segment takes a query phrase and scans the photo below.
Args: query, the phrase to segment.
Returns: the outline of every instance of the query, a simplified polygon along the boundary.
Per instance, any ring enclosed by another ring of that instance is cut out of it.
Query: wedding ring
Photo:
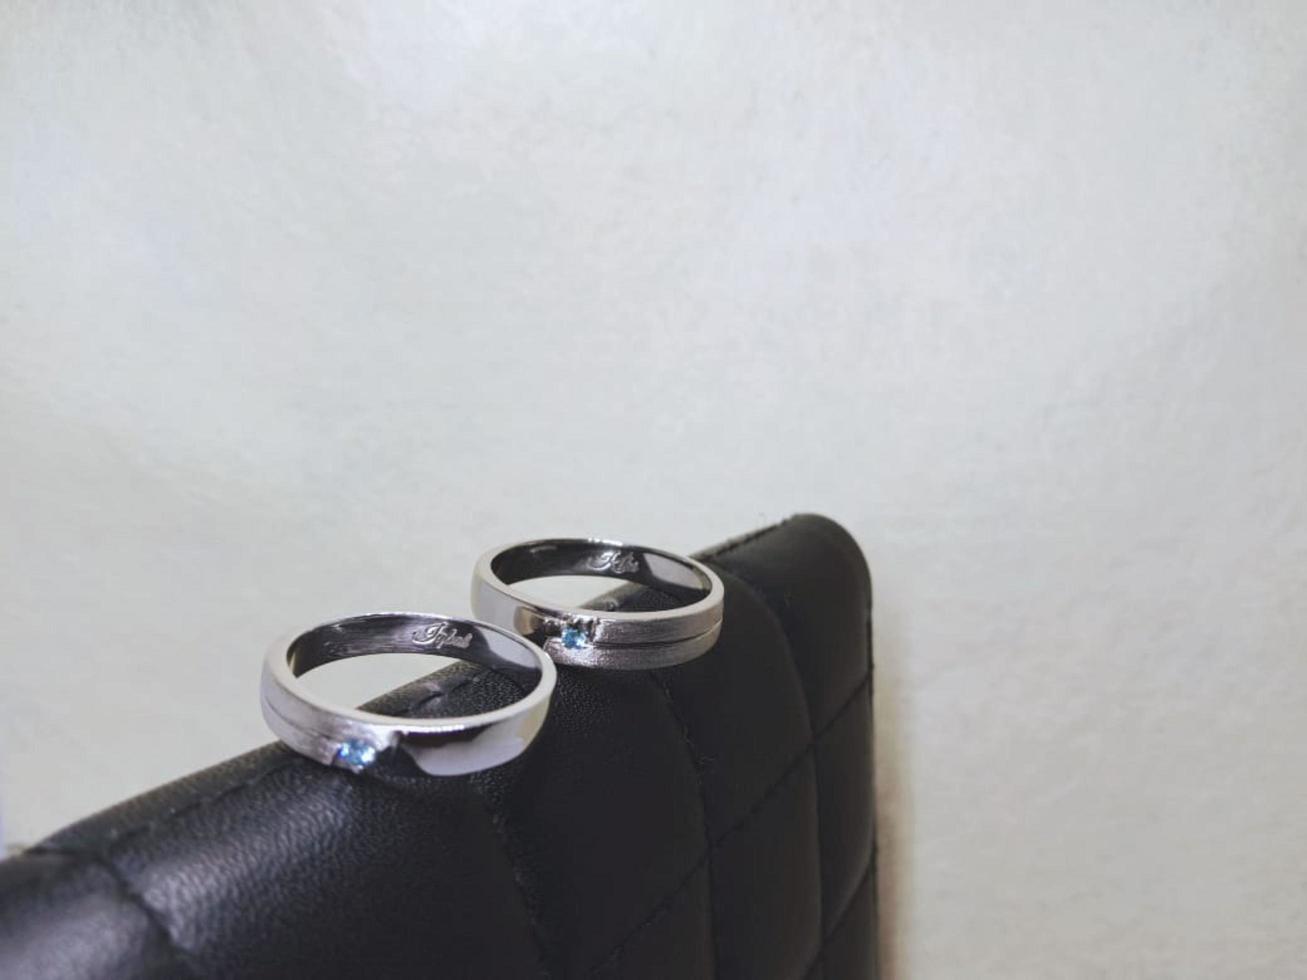
[[[321,763],[358,772],[380,766],[412,763],[429,775],[459,775],[503,764],[523,752],[543,725],[556,679],[555,665],[538,646],[509,631],[486,623],[422,613],[382,612],[333,621],[304,632],[286,647],[274,647],[266,659],[261,682],[261,707],[268,726],[290,748]],[[502,708],[465,716],[430,718],[399,717],[336,706],[310,692],[299,679],[304,673],[337,660],[382,653],[414,653],[449,657],[476,664],[502,675],[524,693],[522,698]]]
[[[617,669],[654,669],[682,663],[702,655],[714,645],[721,629],[724,590],[718,575],[698,561],[661,550],[600,539],[559,539],[529,541],[488,552],[480,558],[474,570],[471,599],[474,615],[513,630],[542,647],[553,660],[563,665]],[[652,611],[610,611],[549,604],[535,599],[513,586],[518,582],[552,576],[597,576],[623,579],[661,592],[679,604],[674,608]]]

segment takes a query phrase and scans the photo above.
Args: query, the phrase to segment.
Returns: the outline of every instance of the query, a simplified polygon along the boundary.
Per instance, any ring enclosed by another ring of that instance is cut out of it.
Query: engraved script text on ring
[[[412,639],[414,643],[439,649],[448,646],[466,649],[470,646],[473,638],[472,633],[461,634],[447,623],[431,624],[424,628],[413,632]]]
[[[587,563],[589,568],[596,571],[606,571],[616,574],[627,574],[639,571],[639,560],[634,553],[610,550],[590,558]]]

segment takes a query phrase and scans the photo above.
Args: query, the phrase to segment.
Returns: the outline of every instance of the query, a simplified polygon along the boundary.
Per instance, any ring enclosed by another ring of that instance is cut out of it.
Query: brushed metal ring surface
[[[471,600],[474,615],[517,632],[539,646],[559,664],[610,669],[654,669],[683,663],[702,655],[716,643],[722,624],[724,591],[720,578],[702,562],[659,549],[597,538],[553,538],[525,542],[489,551],[479,558],[473,573]],[[674,608],[651,611],[608,611],[542,602],[514,587],[516,582],[552,576],[592,576],[621,579],[655,589],[682,603]]]
[[[556,679],[555,665],[539,647],[511,631],[486,623],[426,613],[381,612],[328,622],[302,633],[287,645],[277,645],[267,655],[261,679],[261,707],[266,723],[286,745],[317,762],[356,771],[404,763],[405,757],[428,775],[461,775],[503,764],[523,752],[543,725]],[[525,692],[519,700],[498,709],[465,716],[408,718],[337,706],[308,690],[298,678],[312,669],[339,660],[381,653],[412,653],[442,656],[471,662],[500,673]]]

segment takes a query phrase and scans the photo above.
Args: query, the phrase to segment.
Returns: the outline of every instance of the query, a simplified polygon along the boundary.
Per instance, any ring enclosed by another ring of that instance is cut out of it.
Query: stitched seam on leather
[[[109,848],[144,835],[149,835],[161,827],[194,811],[214,805],[227,797],[242,793],[273,775],[300,764],[307,764],[311,761],[297,754],[293,754],[288,758],[242,782],[227,787],[217,793],[191,802],[134,827],[126,828],[108,836],[101,848],[106,854]],[[434,695],[428,694],[401,708],[402,716],[406,716],[431,700]],[[445,693],[451,693],[479,680],[486,675],[479,675],[456,686]],[[71,848],[55,851],[64,854],[89,854],[92,852]],[[512,678],[491,668],[487,668],[515,685],[521,689]],[[42,844],[28,850],[39,852],[43,849]]]
[[[86,863],[110,860],[109,853],[115,846],[143,837],[147,837],[162,827],[193,812],[215,805],[228,797],[240,794],[252,788],[271,776],[296,766],[310,764],[308,759],[293,753],[290,757],[244,781],[225,788],[215,794],[198,799],[134,827],[126,828],[108,836],[96,850],[65,845],[40,843],[22,852],[29,854],[51,853],[67,857],[81,857],[81,862],[53,869],[38,880],[44,881],[65,873],[70,873]],[[401,715],[406,716],[431,700],[433,695],[428,694],[401,708]],[[459,684],[444,693],[452,693],[480,680],[487,675],[483,673]],[[498,674],[521,689],[512,678],[492,668],[486,668],[492,672]]]
[[[676,709],[669,690],[653,671],[649,676],[663,693],[673,717],[681,727],[683,737],[698,777],[705,835],[705,850],[670,893],[657,903],[646,917],[593,969],[596,973],[612,961],[619,960],[624,947],[644,928],[664,913],[700,870],[706,866],[709,874],[708,891],[710,918],[713,914],[714,887],[711,860],[712,852],[732,831],[741,827],[786,779],[805,757],[806,751],[801,753],[767,788],[736,824],[726,830],[716,843],[712,842],[707,824],[707,804],[702,775],[695,760],[695,750],[689,737],[688,728]],[[708,550],[695,554],[699,560],[708,561],[722,557],[780,528],[794,520],[793,515],[780,521],[728,541]],[[713,950],[713,973],[715,976],[719,959],[718,940],[714,921],[710,921],[710,933]]]
[[[272,775],[308,761],[299,755],[295,755],[243,782],[226,788],[218,793],[200,799],[138,826],[111,836],[97,850],[81,849],[64,845],[42,843],[26,850],[27,854],[54,854],[70,859],[71,863],[42,876],[41,881],[93,864],[102,867],[114,881],[122,895],[131,903],[136,905],[162,934],[177,959],[194,976],[201,976],[165,925],[160,912],[152,906],[134,889],[126,876],[110,858],[109,852],[114,846],[154,832],[164,825],[195,811],[214,805],[226,798],[250,789]],[[543,952],[537,919],[523,892],[523,900],[531,925],[543,976],[549,976],[543,965]],[[427,694],[402,709],[405,716],[431,700],[433,695]],[[450,694],[480,680],[486,676],[483,672],[443,692]],[[521,892],[522,886],[516,865],[504,844],[515,881]],[[499,829],[494,815],[478,791],[497,833]],[[502,675],[520,689],[511,678]]]
[[[56,845],[42,844],[30,849],[24,853],[52,854],[76,861],[62,870],[69,871],[91,865],[101,868],[110,878],[127,903],[134,906],[143,914],[147,921],[162,937],[166,947],[188,976],[200,977],[201,973],[194,965],[189,955],[178,943],[163,918],[161,912],[147,901],[141,893],[137,891],[119,867],[103,853],[73,850]]]
[[[729,553],[781,528],[794,520],[797,515],[793,515],[778,522],[736,538],[728,540],[706,551],[697,553],[696,557],[701,561],[714,559],[722,557]]]
[[[490,822],[493,831],[509,864],[510,871],[529,924],[536,953],[540,976],[547,979],[550,975],[547,965],[541,924],[534,904],[531,900],[516,860],[509,845],[503,816],[490,806],[489,802],[473,780],[469,780],[468,785],[474,795],[480,800]]]
[[[230,796],[236,795],[251,788],[272,775],[301,764],[308,765],[311,761],[296,754],[240,783],[228,787],[210,796],[201,798],[140,825],[109,836],[104,845],[105,850],[113,846],[141,836],[147,836],[161,827],[194,811],[211,806]]]
[[[437,700],[442,699],[463,689],[481,679],[486,674],[478,674],[446,689],[438,689],[420,698],[415,702],[408,705],[403,709],[406,716]],[[512,683],[511,679],[504,675],[499,675],[504,677]]]
[[[866,865],[848,900],[823,940],[819,953],[809,969],[809,975],[824,965],[826,952],[836,932],[841,928],[857,900],[863,888],[871,881],[874,887],[879,847],[879,836],[875,831],[874,814],[871,852]],[[873,624],[874,583],[869,583],[865,604],[865,632],[866,668],[869,684],[868,696],[871,697],[874,689],[874,647]],[[819,522],[813,528],[829,542],[838,544],[853,565],[865,565],[865,560],[856,548],[850,552],[847,547],[848,541],[837,542],[837,536],[830,533],[827,526]],[[878,976],[879,944],[873,919],[871,959],[874,973]],[[871,777],[873,781],[872,793],[874,798],[874,782],[875,764],[873,743],[872,770]],[[862,568],[855,568],[855,574],[861,575]]]
[[[665,679],[651,671],[647,676],[662,693],[670,713],[680,729],[681,736],[692,768],[695,773],[700,798],[706,858],[709,922],[712,956],[712,965],[710,977],[716,977],[720,960],[719,939],[716,929],[715,903],[717,890],[711,855],[711,835],[708,820],[708,806],[706,788],[699,759],[700,755],[690,735],[688,724],[674,702],[670,688]]]
[[[823,938],[820,950],[809,966],[807,973],[811,974],[819,965],[824,963],[826,953],[836,934],[844,924],[858,900],[864,888],[869,886],[872,876],[872,872],[875,864],[874,858],[868,860],[849,899]]]
[[[825,846],[820,804],[821,789],[820,785],[819,736],[812,719],[812,709],[794,653],[791,639],[760,589],[736,569],[731,574],[746,587],[772,616],[780,633],[784,637],[786,653],[794,672],[795,682],[800,688],[799,694],[807,708],[811,750],[815,768],[814,775],[813,810],[817,834],[817,906],[819,929],[817,945],[817,956],[821,955],[822,943],[820,931],[824,923],[824,863]],[[824,724],[823,733],[831,727]]]
[[[664,914],[708,860],[712,852],[720,848],[728,839],[741,830],[760,812],[782,786],[812,754],[813,744],[811,741],[792,759],[737,821],[721,833],[694,863],[674,888],[652,908],[651,912],[626,935],[590,972],[596,973],[608,965],[645,928]],[[866,673],[832,716],[814,735],[814,739],[819,739],[838,722],[867,686],[871,675]]]

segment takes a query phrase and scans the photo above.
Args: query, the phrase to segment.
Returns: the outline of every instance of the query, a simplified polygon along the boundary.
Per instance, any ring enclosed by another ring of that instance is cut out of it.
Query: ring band
[[[261,707],[268,726],[288,747],[319,762],[356,772],[408,759],[430,775],[457,775],[493,767],[515,758],[530,744],[544,721],[556,678],[555,666],[539,647],[509,631],[490,624],[430,614],[387,611],[329,622],[301,634],[286,647],[274,647],[266,659],[261,682]],[[491,711],[459,717],[409,718],[338,707],[313,694],[298,679],[304,673],[329,662],[377,653],[415,653],[449,657],[477,664],[504,675],[525,693],[519,701]]]
[[[711,569],[696,560],[656,549],[599,539],[544,539],[517,544],[485,553],[474,569],[471,598],[474,615],[524,635],[560,664],[611,669],[654,669],[682,663],[704,654],[715,644],[721,629],[724,590],[721,581]],[[519,581],[552,576],[595,576],[624,579],[657,590],[682,603],[675,608],[654,611],[612,612],[542,603],[513,587]]]

